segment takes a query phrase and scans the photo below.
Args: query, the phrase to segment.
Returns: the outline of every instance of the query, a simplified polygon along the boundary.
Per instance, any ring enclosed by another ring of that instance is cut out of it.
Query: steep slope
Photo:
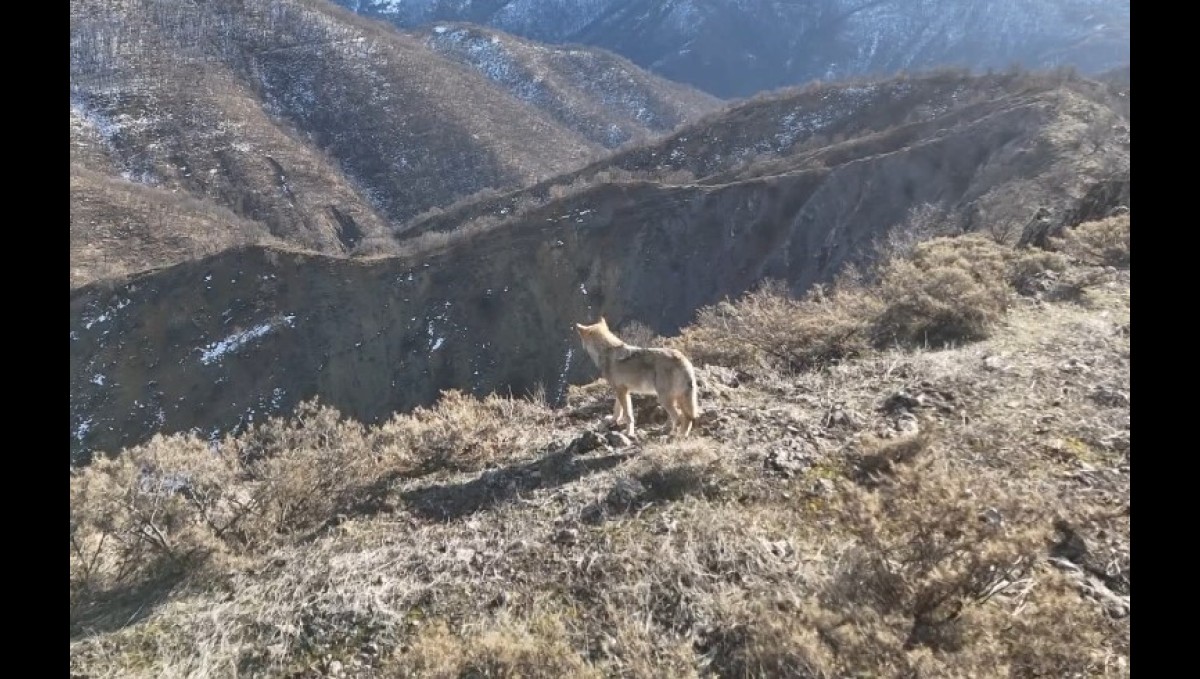
[[[71,282],[72,288],[101,279],[108,279],[207,255],[238,245],[280,243],[262,223],[243,218],[222,206],[163,188],[125,180],[117,176],[89,169],[85,164],[72,163],[70,174],[70,238]]]
[[[612,143],[649,135],[710,108],[713,99],[643,75],[631,88],[630,97],[656,93],[660,117],[639,122],[632,116],[616,121],[602,97],[621,98],[622,81],[594,93],[578,88],[551,116],[481,73],[434,49],[425,38],[400,33],[319,0],[182,1],[134,0],[118,3],[81,0],[72,3],[71,40],[72,162],[131,181],[189,195],[227,209],[286,242],[325,253],[345,252],[364,238],[384,232],[388,224],[486,188],[512,188],[575,167],[603,150],[605,137],[593,142],[597,124],[620,124]],[[525,43],[514,58],[530,74],[538,70],[522,61],[538,50]],[[156,266],[177,261],[176,252],[164,250],[144,266]],[[241,227],[231,223],[228,241],[242,238]],[[88,244],[92,251],[112,251],[105,241]],[[624,62],[622,72],[633,78],[636,67]],[[134,249],[153,250],[153,244],[141,242]]]
[[[584,167],[516,191],[463,202],[446,211],[414,219],[395,231],[395,237],[403,242],[430,232],[469,230],[482,223],[511,220],[558,197],[574,193],[600,182],[638,180],[677,185],[716,185],[750,177],[824,168],[906,147],[914,141],[995,116],[1060,91],[1078,106],[1097,109],[1098,119],[1086,122],[1089,132],[1078,144],[1128,144],[1128,86],[1102,84],[1081,78],[1024,72],[974,77],[963,72],[947,70],[913,77],[807,86],[758,97],[702,119],[656,141],[621,151]],[[1127,182],[1128,164],[1120,155],[1100,154],[1087,180],[1108,176]],[[1028,218],[1018,202],[1019,215],[997,215],[1019,220]],[[1061,220],[1069,213],[1056,209],[1054,218]],[[993,188],[1004,183],[998,179],[985,185]]]
[[[1128,122],[1108,105],[1068,86],[1021,91],[952,112],[797,155],[797,164],[709,185],[634,181],[591,185],[503,222],[410,238],[406,255],[354,261],[247,247],[133,279],[115,288],[90,286],[72,294],[72,457],[134,443],[159,430],[221,432],[316,396],[365,421],[432,401],[443,388],[521,393],[543,386],[552,402],[593,371],[571,337],[571,323],[603,313],[616,324],[637,320],[663,334],[685,325],[698,307],[747,290],[765,278],[783,279],[797,293],[834,276],[846,262],[864,259],[879,239],[923,209],[939,213],[935,228],[987,230],[1010,242],[1032,228],[1047,232],[1128,199]],[[1115,182],[1124,192],[1096,191]],[[897,121],[913,113],[898,109]]]
[[[439,25],[428,28],[426,42],[434,49],[478,70],[492,81],[501,85],[518,98],[535,106],[566,127],[578,132],[591,141],[608,148],[669,131],[718,107],[719,99],[650,74],[624,59],[603,50],[583,47],[557,48],[531,42],[494,30],[468,25]]]
[[[976,68],[1004,68],[1015,62],[1040,68],[1071,64],[1093,73],[1129,62],[1130,21],[1128,0],[1006,0],[1002,2],[974,3],[951,0],[801,0],[468,0],[464,2],[371,0],[337,0],[341,4],[369,16],[384,17],[404,27],[440,20],[473,21],[543,41],[579,43],[607,48],[669,79],[692,84],[721,97],[747,96],[761,90],[819,79],[827,80],[952,64]]]

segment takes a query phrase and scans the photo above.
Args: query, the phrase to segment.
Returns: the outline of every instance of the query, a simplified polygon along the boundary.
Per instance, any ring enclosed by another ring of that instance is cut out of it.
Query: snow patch
[[[563,369],[560,372],[556,394],[556,401],[561,403],[567,386],[567,378],[571,365],[573,357],[573,351],[574,347],[569,345],[566,352]]]
[[[78,424],[73,435],[77,441],[82,442],[83,440],[94,424],[94,422],[91,417],[86,418]]]
[[[116,312],[126,307],[131,303],[129,299],[125,299],[118,302],[114,307],[107,309],[91,319],[85,319],[84,324],[85,329],[90,329],[97,324],[106,322],[112,319]]]
[[[224,356],[240,349],[249,343],[266,335],[282,325],[293,327],[295,316],[290,314],[281,318],[279,322],[268,322],[257,325],[249,329],[235,333],[224,339],[209,345],[201,350],[200,361],[206,365],[210,365],[221,360]]]

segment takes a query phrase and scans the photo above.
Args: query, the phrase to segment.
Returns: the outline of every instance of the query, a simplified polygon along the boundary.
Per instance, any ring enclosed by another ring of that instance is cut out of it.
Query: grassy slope
[[[641,441],[630,446],[586,445],[612,404],[602,384],[574,391],[569,407],[556,413],[523,401],[455,399],[367,431],[312,410],[301,430],[281,425],[222,444],[222,459],[274,451],[291,474],[256,467],[230,494],[276,508],[260,512],[288,534],[246,532],[248,548],[218,552],[185,576],[144,578],[136,588],[108,590],[103,596],[74,589],[72,669],[93,676],[204,676],[259,669],[269,676],[456,676],[472,667],[485,676],[871,676],[913,671],[928,676],[1070,676],[1129,676],[1129,271],[1075,262],[1063,271],[1037,274],[985,340],[934,350],[887,349],[793,374],[741,363],[702,366],[704,418],[696,438],[680,444],[656,435],[664,415],[645,402]],[[144,462],[200,453],[175,439],[129,453]],[[299,479],[290,494],[265,492],[253,479]],[[104,465],[73,482],[73,492],[109,477]],[[271,499],[288,496],[321,505],[310,512]],[[185,529],[177,527],[169,538],[188,545]]]

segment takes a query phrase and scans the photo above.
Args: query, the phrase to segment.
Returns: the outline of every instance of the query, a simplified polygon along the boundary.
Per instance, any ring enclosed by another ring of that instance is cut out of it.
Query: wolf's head
[[[575,327],[581,336],[586,334],[595,332],[602,328],[607,330],[608,326],[605,319],[602,315],[597,322],[589,325],[585,324],[576,323]]]
[[[597,322],[590,325],[576,323],[575,328],[584,346],[590,350],[593,348],[604,347],[610,348],[622,345],[622,341],[610,330],[605,318],[601,316]]]

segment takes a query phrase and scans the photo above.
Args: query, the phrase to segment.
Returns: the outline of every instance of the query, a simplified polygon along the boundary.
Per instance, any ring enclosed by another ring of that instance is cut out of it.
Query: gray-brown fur
[[[596,324],[588,325],[575,324],[584,347],[604,378],[614,389],[616,397],[613,416],[617,426],[626,425],[628,435],[634,436],[635,425],[631,394],[655,394],[670,418],[670,432],[679,431],[682,436],[689,435],[699,409],[695,371],[689,360],[679,350],[639,347],[626,344],[608,329],[603,316]]]

